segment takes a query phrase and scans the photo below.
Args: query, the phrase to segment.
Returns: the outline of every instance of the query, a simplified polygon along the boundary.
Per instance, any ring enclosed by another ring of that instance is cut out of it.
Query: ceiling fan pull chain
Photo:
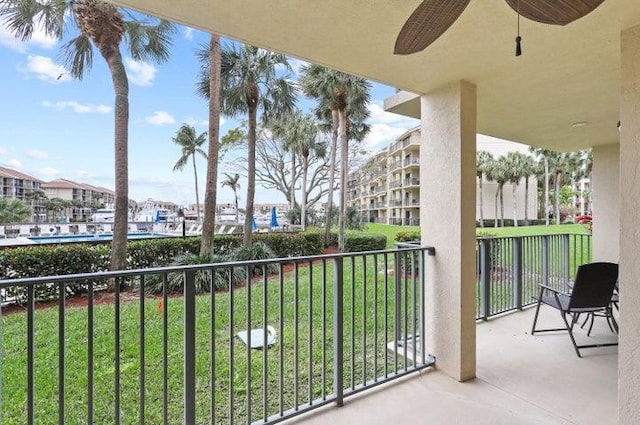
[[[522,55],[521,42],[522,39],[520,35],[520,0],[518,0],[517,7],[517,36],[515,40],[516,42],[516,51],[515,55],[517,56],[521,56]]]

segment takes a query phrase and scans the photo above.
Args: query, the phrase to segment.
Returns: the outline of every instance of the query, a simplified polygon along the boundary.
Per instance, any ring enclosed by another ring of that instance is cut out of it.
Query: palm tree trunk
[[[554,188],[554,206],[556,218],[556,224],[561,224],[560,211],[560,177],[562,173],[556,172],[555,177]]]
[[[498,184],[496,188],[494,207],[495,208],[494,223],[494,227],[497,228],[498,226],[498,210],[499,198],[499,194],[500,188]]]
[[[525,187],[524,208],[524,216],[525,226],[529,226],[528,211],[528,202],[529,182],[529,176],[525,177]]]
[[[330,233],[332,225],[333,195],[333,189],[335,186],[335,173],[336,163],[337,145],[339,121],[339,115],[337,109],[332,109],[332,135],[330,159],[329,182],[329,187],[327,205],[325,220],[325,246],[328,246],[330,241]]]
[[[512,184],[513,207],[514,227],[518,227],[517,207],[517,203],[516,194],[517,185],[516,183],[512,183]]]
[[[291,176],[290,199],[290,205],[291,209],[295,208],[296,204],[295,195],[295,185],[296,181],[295,174],[295,152],[292,148],[291,153]]]
[[[239,206],[237,193],[237,189],[235,187],[233,191],[234,192],[235,206],[235,219],[237,225],[239,222]]]
[[[257,110],[255,106],[250,106],[249,110],[248,137],[248,154],[247,159],[248,163],[247,190],[247,194],[245,218],[244,226],[243,243],[244,246],[250,246],[252,241],[252,226],[254,214],[253,210],[254,206],[255,188],[255,156],[256,144]]]
[[[302,193],[301,216],[301,223],[303,232],[306,228],[306,219],[307,197],[307,191],[308,165],[308,157],[303,156],[302,161],[303,170],[302,181]]]
[[[128,220],[128,132],[129,110],[128,95],[129,91],[127,74],[122,61],[122,57],[118,49],[114,49],[109,56],[105,57],[111,73],[115,94],[114,114],[115,118],[115,136],[114,140],[115,160],[115,212],[111,259],[111,270],[120,270],[126,268]]]
[[[341,162],[340,191],[340,203],[339,222],[338,247],[340,252],[344,252],[345,246],[345,231],[346,209],[346,189],[347,177],[348,147],[348,143],[346,131],[346,114],[344,109],[339,111],[339,133],[341,144]]]
[[[209,102],[209,140],[205,194],[203,225],[203,229],[200,250],[200,257],[210,258],[213,251],[217,194],[217,183],[219,139],[220,95],[220,66],[221,62],[220,37],[215,34],[211,34],[209,55],[210,65],[210,72],[209,81],[210,85]]]
[[[544,157],[545,177],[545,188],[544,186],[545,193],[544,205],[545,225],[549,227],[549,173],[548,158]]]
[[[480,227],[484,229],[484,224],[483,203],[483,175],[482,173],[479,177],[479,199],[480,219]]]
[[[200,220],[200,211],[199,198],[198,185],[198,181],[196,165],[195,156],[195,151],[192,156],[192,160],[194,172],[195,189],[196,209],[197,214],[197,218],[196,222]]]
[[[502,183],[500,186],[499,184],[500,202],[500,213],[501,223],[501,227],[505,227],[504,218],[504,206],[503,193],[503,189],[504,185]]]

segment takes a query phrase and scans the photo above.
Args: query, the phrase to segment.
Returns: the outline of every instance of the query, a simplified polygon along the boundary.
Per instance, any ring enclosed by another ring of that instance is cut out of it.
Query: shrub
[[[214,274],[207,270],[203,270],[196,272],[195,288],[197,293],[201,293],[210,291],[212,287],[216,290],[224,288],[224,280],[216,276],[216,282],[212,282]],[[178,266],[207,264],[212,262],[211,260],[191,253],[178,255],[167,265],[175,267]],[[144,287],[146,293],[161,294],[163,290],[163,274],[145,275]],[[184,285],[184,272],[175,272],[167,274],[167,292],[179,292],[183,291]]]
[[[397,242],[404,242],[419,241],[421,240],[421,236],[420,231],[402,231],[397,233],[396,234],[394,240]]]
[[[345,238],[345,252],[357,252],[381,250],[386,249],[387,239],[386,235],[368,234],[357,233],[359,234],[348,234]]]
[[[496,237],[497,235],[497,233],[493,231],[489,230],[480,229],[476,229],[476,237],[481,238],[492,237]]]

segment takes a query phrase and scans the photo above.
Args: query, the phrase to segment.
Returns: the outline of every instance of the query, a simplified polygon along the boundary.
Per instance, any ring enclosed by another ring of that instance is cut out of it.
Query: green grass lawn
[[[588,233],[585,227],[579,224],[563,224],[561,225],[555,225],[545,226],[543,225],[496,228],[492,227],[481,228],[477,228],[477,231],[484,231],[492,233],[499,237],[506,236],[541,235],[548,234],[562,234],[569,233],[586,234]],[[365,228],[367,232],[379,234],[383,234],[387,236],[387,247],[392,249],[396,234],[399,232],[407,232],[420,231],[420,226],[404,226],[390,225],[375,223],[368,223]]]
[[[235,288],[231,295],[230,291],[197,297],[197,423],[228,422],[231,413],[237,422],[245,422],[249,393],[252,407],[252,420],[260,420],[264,408],[269,416],[280,410],[280,396],[285,410],[332,393],[333,295],[333,262],[300,268],[297,281],[290,271],[282,281],[272,276],[265,284],[262,279],[249,287]],[[168,369],[169,423],[182,423],[183,343],[184,306],[182,297],[171,297],[165,307],[159,308],[157,298],[147,297],[144,303],[144,344],[139,341],[140,303],[134,300],[121,303],[121,413],[122,424],[138,423],[139,403],[140,347],[144,345],[146,410],[145,423],[157,424],[162,422],[162,356],[163,308],[168,312]],[[384,344],[393,337],[394,277],[383,273],[383,258],[370,256],[367,260],[344,261],[344,387],[354,387],[362,382],[404,366],[403,358],[390,356]],[[26,313],[18,312],[2,316],[2,424],[24,424],[26,393]],[[57,423],[58,389],[58,312],[56,307],[39,309],[35,312],[35,423]],[[86,422],[87,384],[87,308],[68,308],[65,315],[65,343],[66,423],[74,424]],[[95,306],[94,352],[95,396],[95,423],[112,423],[114,415],[115,374],[114,357],[114,305]],[[246,346],[233,336],[242,329],[263,327],[264,319],[277,330],[277,345],[265,351],[252,350],[249,362]],[[417,306],[412,279],[407,279],[402,297],[408,308],[406,316],[400,314],[399,329],[411,328],[414,319],[411,306]],[[210,410],[212,394],[216,405],[214,422]],[[252,384],[247,386],[247,371],[250,365]],[[229,370],[229,358],[233,358],[234,371]],[[212,338],[216,348],[210,350]],[[212,391],[212,369],[215,379]],[[298,380],[293,379],[297,368]]]

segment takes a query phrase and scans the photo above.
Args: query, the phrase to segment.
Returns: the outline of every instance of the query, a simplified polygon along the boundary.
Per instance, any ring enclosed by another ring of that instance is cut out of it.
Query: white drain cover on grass
[[[264,329],[260,328],[258,329],[252,329],[249,331],[241,331],[237,333],[237,337],[246,345],[248,345],[249,337],[250,334],[250,348],[255,349],[262,349],[264,346]],[[274,327],[268,324],[267,329],[267,348],[276,343],[276,333]]]

